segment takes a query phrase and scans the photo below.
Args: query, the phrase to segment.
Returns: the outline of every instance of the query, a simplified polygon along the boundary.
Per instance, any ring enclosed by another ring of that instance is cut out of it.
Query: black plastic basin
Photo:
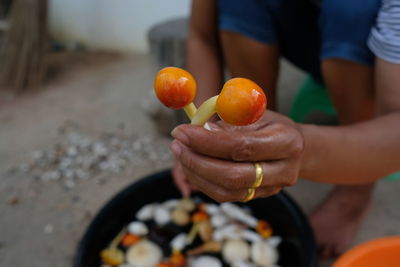
[[[110,200],[100,211],[89,226],[78,246],[74,264],[75,267],[100,267],[100,261],[99,254],[121,230],[124,226],[134,219],[136,211],[144,205],[153,202],[161,202],[168,199],[182,197],[172,182],[170,171],[164,171],[145,178],[129,186]],[[279,265],[282,267],[314,267],[317,265],[316,246],[310,226],[305,216],[296,203],[285,193],[280,194],[269,198],[254,200],[246,204],[257,218],[264,219],[270,222],[274,231],[274,234],[282,237],[284,242],[279,246],[280,258]],[[213,201],[200,193],[198,196],[208,201]]]

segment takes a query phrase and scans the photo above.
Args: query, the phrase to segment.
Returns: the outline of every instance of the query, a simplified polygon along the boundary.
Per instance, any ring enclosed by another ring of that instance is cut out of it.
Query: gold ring
[[[253,188],[248,188],[248,191],[246,196],[243,201],[244,203],[248,202],[253,199],[255,195],[255,191],[257,191]]]
[[[256,172],[256,178],[252,186],[253,187],[248,188],[248,191],[246,196],[243,201],[243,202],[247,202],[253,199],[255,195],[256,189],[261,186],[263,179],[263,171],[262,167],[260,163],[254,163],[254,165]]]
[[[263,169],[260,163],[254,163],[254,165],[256,172],[256,178],[252,187],[250,187],[255,189],[261,186],[263,179]]]

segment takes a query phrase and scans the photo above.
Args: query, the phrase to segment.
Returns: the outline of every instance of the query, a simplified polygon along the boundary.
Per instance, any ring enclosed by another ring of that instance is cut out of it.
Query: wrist
[[[317,126],[305,124],[298,124],[299,129],[304,139],[304,149],[302,157],[300,170],[299,173],[299,177],[306,178],[312,177],[312,173],[315,165],[316,155],[314,147],[314,143],[316,135]]]

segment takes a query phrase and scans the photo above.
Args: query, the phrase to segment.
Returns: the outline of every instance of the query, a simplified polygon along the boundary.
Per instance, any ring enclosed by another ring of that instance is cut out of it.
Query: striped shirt
[[[376,25],[372,28],[370,36],[368,42],[369,47],[376,56],[386,61],[397,64],[400,64],[400,0],[383,0],[383,2],[378,15]]]

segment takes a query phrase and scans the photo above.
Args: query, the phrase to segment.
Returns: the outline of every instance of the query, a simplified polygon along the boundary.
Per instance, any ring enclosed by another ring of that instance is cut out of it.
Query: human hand
[[[261,163],[264,173],[263,183],[256,191],[255,197],[267,197],[277,193],[284,187],[292,185],[296,183],[300,169],[304,147],[304,140],[302,134],[296,124],[287,117],[268,110],[261,119],[252,125],[243,127],[232,126],[222,122],[210,124],[212,131],[194,125],[182,125],[177,127],[172,134],[175,139],[171,145],[171,149],[175,156],[177,162],[174,171],[175,182],[184,193],[190,192],[190,186],[194,186],[207,195],[219,202],[236,201],[242,201],[247,193],[247,189],[253,185],[255,178],[255,169],[252,163],[257,162]]]

